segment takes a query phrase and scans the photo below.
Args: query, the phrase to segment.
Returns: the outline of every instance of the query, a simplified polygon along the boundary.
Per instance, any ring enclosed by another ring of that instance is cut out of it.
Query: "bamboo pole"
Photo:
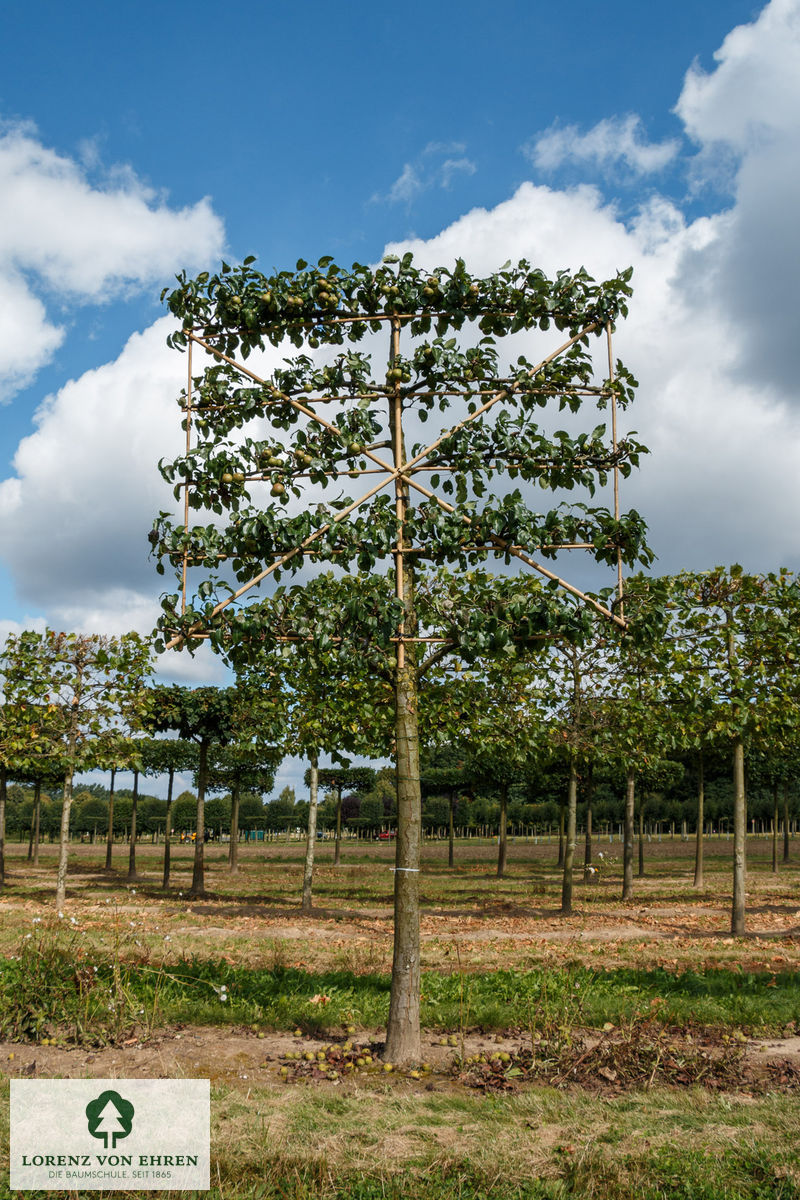
[[[523,552],[514,550],[512,545],[499,536],[491,535],[494,545],[522,561],[546,577],[555,582],[565,590],[587,603],[599,613],[609,618],[621,628],[627,629],[627,625],[623,618],[616,615],[591,597],[558,576]],[[456,508],[440,498],[434,493],[413,479],[409,479],[410,485],[438,504],[447,512],[456,513]],[[473,522],[465,514],[460,518],[469,527]]]
[[[617,546],[617,592],[620,616],[624,618],[623,577],[621,548]],[[618,449],[617,422],[617,409],[616,394],[612,386],[611,395],[612,445],[615,457]],[[619,467],[615,461],[613,469],[613,496],[615,521],[619,522],[620,512],[619,481]],[[614,370],[611,320],[606,323],[607,346],[608,358],[609,380],[613,386],[615,377]]]
[[[186,456],[190,454],[191,446],[192,389],[193,385],[192,368],[192,341],[189,340],[187,351],[187,368],[188,372],[186,418]],[[183,555],[182,576],[182,590],[181,613],[185,614],[187,602],[188,550],[188,546]],[[189,482],[187,481],[184,496],[184,528],[188,528],[189,522]]]
[[[400,381],[394,380],[394,393],[391,399],[391,425],[395,474],[395,495],[396,541],[394,550],[395,582],[395,595],[402,604],[404,597],[404,529],[406,517],[406,484],[401,476],[404,457],[402,418],[402,394]],[[400,321],[392,321],[389,360],[390,369],[394,367],[400,353]],[[397,665],[399,671],[405,668],[405,623],[402,619],[398,628]]]
[[[386,478],[365,493],[325,525],[235,591],[212,609],[211,619],[302,551],[393,480],[397,490],[401,474],[406,482],[450,513],[455,513],[456,509],[410,477],[409,472],[444,441],[499,403],[522,389],[522,385],[516,384],[500,390],[466,418],[446,431],[406,463],[397,459],[394,468],[367,448],[361,453],[387,472]],[[535,570],[585,602],[620,626],[626,628],[624,618],[617,616],[572,585],[499,537],[492,536],[492,544],[518,558]],[[190,333],[187,340],[195,342],[211,354],[262,386],[266,386],[266,381],[248,368],[223,353],[202,338]],[[533,377],[542,367],[555,360],[575,343],[598,328],[596,321],[585,327],[539,362],[528,374]],[[318,415],[304,404],[286,394],[282,399],[338,437],[343,437],[338,427]],[[395,317],[392,329],[393,353],[398,353],[397,345],[401,318]],[[168,642],[165,649],[174,648],[188,636],[180,633]],[[188,632],[191,637],[201,626],[195,625]],[[472,521],[464,515],[463,522],[471,527]],[[398,386],[395,393],[401,394]]]

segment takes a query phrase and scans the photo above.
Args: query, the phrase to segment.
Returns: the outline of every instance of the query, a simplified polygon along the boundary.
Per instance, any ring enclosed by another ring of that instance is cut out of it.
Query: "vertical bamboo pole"
[[[397,539],[395,561],[397,595],[403,606],[403,619],[398,627],[397,660],[395,671],[395,723],[397,790],[397,831],[394,874],[394,943],[390,1003],[384,1055],[387,1061],[400,1064],[419,1061],[421,1054],[420,1023],[420,957],[419,878],[421,851],[421,814],[416,650],[413,642],[405,643],[404,637],[413,638],[416,632],[414,566],[403,554],[407,499],[407,482],[396,478]],[[404,463],[405,457],[402,422],[402,395],[400,381],[396,381],[390,401],[391,428],[395,470]],[[390,363],[395,363],[399,353],[400,322],[396,318],[392,323]]]
[[[190,455],[191,447],[191,425],[193,380],[192,371],[192,340],[190,339],[188,344],[187,355],[188,370],[186,416],[186,455]],[[181,612],[185,615],[187,604],[188,544],[184,548],[182,568],[182,605]],[[189,516],[189,482],[187,478],[184,488],[184,530],[188,532]]]
[[[399,475],[395,477],[396,537],[396,545],[394,555],[396,595],[402,602],[404,591],[404,583],[403,579],[404,565],[403,555],[406,496],[406,485]],[[391,399],[392,412],[391,417],[394,466],[399,467],[404,460],[402,421],[402,398],[400,381],[394,381],[394,393]],[[389,360],[390,369],[393,368],[399,355],[400,337],[400,321],[396,317],[392,319]],[[405,666],[405,644],[403,640],[405,629],[405,623],[401,622],[398,632],[400,639],[397,644],[397,671],[403,670]]]
[[[619,615],[624,617],[622,558],[621,549],[617,547],[617,593],[619,605]],[[612,385],[615,379],[613,355],[612,334],[612,327],[609,319],[606,325],[609,381]],[[618,448],[617,411],[616,395],[612,390],[611,399],[611,415],[613,451],[616,456]],[[613,468],[613,496],[615,521],[619,522],[620,512],[619,487],[619,468],[616,461]]]

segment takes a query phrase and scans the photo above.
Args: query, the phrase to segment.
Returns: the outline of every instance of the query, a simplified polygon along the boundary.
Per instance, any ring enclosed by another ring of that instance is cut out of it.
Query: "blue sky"
[[[429,238],[473,206],[493,207],[533,174],[523,147],[554,122],[590,127],[601,117],[637,112],[652,142],[680,135],[680,123],[672,112],[684,73],[694,59],[710,68],[713,52],[732,25],[753,15],[753,5],[736,2],[654,6],[630,2],[601,7],[577,3],[407,3],[402,6],[271,3],[251,6],[246,19],[232,18],[210,3],[138,4],[110,7],[103,2],[29,4],[6,0],[0,20],[0,118],[7,122],[34,122],[43,145],[79,163],[89,181],[102,189],[115,169],[130,169],[174,209],[192,205],[206,195],[225,226],[225,250],[236,257],[255,252],[266,268],[329,252],[344,261],[375,260],[386,243],[411,235]],[[15,406],[2,449],[7,463],[33,407],[50,390],[120,349],[129,333],[158,314],[158,282],[119,302],[69,310],[71,334]],[[670,195],[687,193],[681,169],[659,180]],[[392,191],[408,165],[419,179],[419,188]],[[625,204],[636,202],[631,182],[619,177],[614,183]],[[582,171],[565,168],[564,182],[576,182]],[[443,176],[442,164],[461,163]]]
[[[209,4],[6,3],[0,21],[0,631],[33,624],[106,631],[153,627],[161,583],[146,557],[146,532],[163,495],[153,464],[175,444],[177,424],[171,403],[184,369],[163,347],[167,330],[158,294],[182,266],[195,270],[254,252],[265,270],[330,253],[343,263],[378,261],[387,245],[409,245],[430,265],[462,253],[481,272],[523,255],[551,269],[582,264],[599,276],[633,263],[637,293],[617,350],[642,381],[633,425],[653,451],[623,499],[645,514],[662,571],[740,560],[751,570],[800,565],[798,453],[796,280],[800,266],[800,0],[662,5],[445,1],[397,6],[277,2],[228,11]],[[187,679],[211,667],[186,665]]]

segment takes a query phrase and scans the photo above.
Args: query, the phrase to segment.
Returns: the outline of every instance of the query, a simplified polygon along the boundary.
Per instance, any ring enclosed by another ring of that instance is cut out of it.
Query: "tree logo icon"
[[[113,1090],[106,1090],[88,1104],[85,1110],[90,1134],[94,1137],[103,1139],[105,1149],[114,1149],[118,1139],[127,1137],[131,1131],[134,1113],[134,1106]]]

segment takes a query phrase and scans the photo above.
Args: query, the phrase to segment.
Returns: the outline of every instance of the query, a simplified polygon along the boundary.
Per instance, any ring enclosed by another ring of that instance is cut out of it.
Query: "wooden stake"
[[[619,613],[624,620],[623,582],[623,569],[621,548],[617,547],[617,590]],[[617,425],[617,413],[616,394],[612,385],[611,396],[612,444],[615,456],[618,448]],[[615,521],[619,521],[620,511],[619,488],[619,465],[615,462],[613,469],[613,485],[614,513]],[[610,319],[606,325],[609,377],[609,381],[613,385],[615,378],[612,345],[612,329]]]
[[[190,453],[191,445],[192,389],[193,385],[192,370],[192,343],[191,338],[188,343],[187,355],[188,369],[186,418],[186,450],[187,458]],[[184,549],[182,575],[182,591],[181,614],[185,614],[187,603],[188,546]],[[189,482],[187,481],[184,498],[184,529],[188,529],[189,521]]]

